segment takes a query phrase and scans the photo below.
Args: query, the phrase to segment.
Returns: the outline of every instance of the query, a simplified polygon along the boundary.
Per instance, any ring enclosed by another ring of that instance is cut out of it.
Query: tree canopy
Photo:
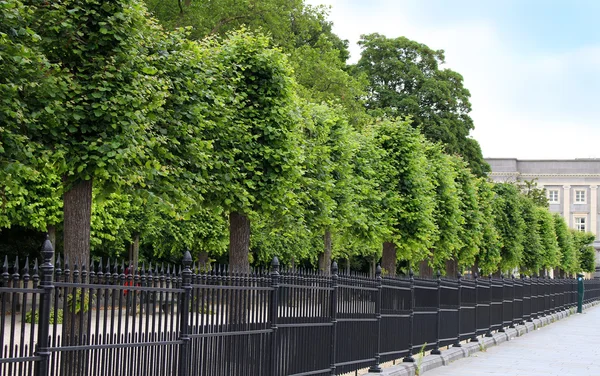
[[[478,143],[469,137],[470,131],[474,128],[473,121],[469,115],[471,108],[469,91],[463,86],[463,79],[461,75],[449,69],[441,69],[445,61],[443,50],[434,50],[425,45],[403,37],[389,38],[377,33],[362,36],[359,44],[362,49],[361,57],[356,67],[358,72],[364,73],[368,81],[367,92],[367,108],[375,114],[385,114],[389,116],[410,116],[413,126],[420,129],[429,140],[442,143],[449,154],[459,154],[466,160],[474,173],[480,177],[490,170],[483,158]]]

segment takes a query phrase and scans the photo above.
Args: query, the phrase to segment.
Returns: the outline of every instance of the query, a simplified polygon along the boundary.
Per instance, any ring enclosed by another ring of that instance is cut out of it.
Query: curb
[[[364,376],[415,376],[436,368],[447,365],[459,359],[471,356],[473,354],[489,347],[497,345],[509,341],[552,323],[567,318],[574,313],[573,308],[561,311],[527,322],[523,322],[514,328],[506,328],[504,332],[496,332],[490,337],[479,337],[477,342],[462,343],[460,347],[451,347],[442,351],[441,355],[428,355],[422,358],[423,360],[419,362],[409,363],[403,363],[382,369],[381,373],[368,373]],[[592,303],[587,303],[582,306],[584,310],[600,304],[600,300]]]

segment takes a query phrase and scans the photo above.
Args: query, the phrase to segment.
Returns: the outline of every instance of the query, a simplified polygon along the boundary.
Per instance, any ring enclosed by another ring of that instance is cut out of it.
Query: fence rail
[[[331,277],[308,271],[281,270],[275,258],[270,271],[257,270],[248,275],[229,273],[222,266],[207,270],[193,263],[187,252],[181,266],[143,266],[136,271],[111,262],[86,265],[52,264],[53,249],[47,240],[43,248],[43,265],[4,261],[0,290],[0,375],[58,376],[63,375],[129,375],[278,376],[339,375],[368,367],[378,372],[381,363],[394,360],[414,361],[413,355],[423,349],[437,353],[444,346],[460,346],[462,341],[471,340],[577,305],[577,282],[573,279],[554,279],[533,277],[471,278],[393,278],[382,276],[379,267],[376,278],[339,274],[334,262]],[[600,298],[600,280],[585,280],[585,303]]]

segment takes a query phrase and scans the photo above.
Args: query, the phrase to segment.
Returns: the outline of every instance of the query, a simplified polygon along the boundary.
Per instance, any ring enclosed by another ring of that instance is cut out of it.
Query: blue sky
[[[511,0],[307,0],[311,4],[331,5],[330,19],[334,22],[334,31],[341,37],[350,41],[352,61],[359,59],[360,49],[355,45],[361,34],[376,32],[392,37],[405,36],[434,48],[446,50],[446,67],[463,74],[466,87],[471,91],[473,108],[472,115],[476,129],[472,134],[480,143],[485,157],[513,157],[525,159],[541,159],[600,158],[600,103],[598,93],[600,86],[600,1]]]

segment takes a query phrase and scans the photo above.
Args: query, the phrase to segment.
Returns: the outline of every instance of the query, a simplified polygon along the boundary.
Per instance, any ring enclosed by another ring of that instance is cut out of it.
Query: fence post
[[[462,275],[459,271],[457,274],[457,285],[458,283],[457,290],[458,298],[457,304],[457,330],[458,328],[456,343],[452,346],[455,347],[461,347],[461,320],[462,290]]]
[[[376,296],[376,300],[375,311],[377,322],[377,341],[376,348],[375,361],[374,365],[369,368],[369,372],[375,373],[379,373],[384,372],[380,366],[381,339],[381,321],[382,317],[381,312],[382,300],[382,270],[380,265],[378,263],[376,270],[377,291]]]
[[[437,309],[436,316],[437,320],[436,327],[436,341],[435,348],[431,352],[432,355],[441,355],[440,346],[439,347],[440,341],[440,337],[441,333],[440,329],[441,319],[441,306],[440,308],[441,300],[441,273],[439,269],[436,274],[437,278]]]
[[[478,325],[477,321],[478,317],[478,312],[477,314],[478,308],[478,275],[475,271],[474,275],[475,287],[475,328],[474,333],[470,340],[471,342],[476,341],[479,339],[477,337]]]
[[[414,329],[414,308],[415,302],[414,273],[411,267],[409,271],[410,289],[411,300],[410,303],[409,328],[409,335],[408,352],[407,356],[403,360],[403,362],[414,362],[415,360],[412,353],[413,349],[413,343],[414,337],[413,333]]]
[[[183,292],[180,301],[180,340],[183,342],[180,344],[179,355],[179,376],[188,376],[190,371],[189,369],[190,361],[190,344],[191,342],[189,330],[189,315],[190,301],[192,289],[191,283],[192,273],[190,267],[192,263],[192,258],[190,252],[186,251],[182,261],[184,268],[182,272],[182,286]]]
[[[35,376],[47,376],[49,373],[49,359],[50,355],[49,346],[49,338],[50,315],[51,303],[50,299],[54,288],[53,283],[53,273],[54,267],[52,264],[52,259],[54,255],[54,250],[47,234],[44,242],[42,246],[42,252],[43,262],[40,268],[42,276],[40,282],[40,286],[43,290],[40,301],[39,316],[38,339],[37,349],[35,355],[42,358],[35,363]]]
[[[277,349],[278,351],[278,328],[277,324],[278,320],[278,309],[279,287],[279,278],[280,276],[279,271],[280,265],[277,257],[274,257],[271,263],[271,288],[272,286],[270,305],[270,318],[272,334],[271,335],[271,376],[278,376]]]
[[[516,286],[515,277],[514,273],[511,274],[512,286],[512,306],[511,319],[511,323],[510,328],[515,328],[515,318],[516,298]]]
[[[489,320],[487,333],[484,335],[487,337],[492,337],[492,331],[491,333],[492,325],[492,318],[493,298],[493,293],[492,278],[492,274],[488,274],[489,290],[489,314],[488,316]]]
[[[338,301],[337,303],[338,281],[338,264],[334,261],[331,268],[331,284],[332,288],[331,297],[331,312],[332,332],[330,346],[330,357],[331,361],[330,366],[330,375],[332,376],[336,375],[336,357],[337,335],[337,309]]]
[[[501,289],[502,287],[501,294],[502,298],[500,307],[501,319],[500,330],[499,328],[498,332],[505,332],[504,325],[504,307],[505,301],[504,297],[505,283],[505,278],[503,273],[501,273]]]

